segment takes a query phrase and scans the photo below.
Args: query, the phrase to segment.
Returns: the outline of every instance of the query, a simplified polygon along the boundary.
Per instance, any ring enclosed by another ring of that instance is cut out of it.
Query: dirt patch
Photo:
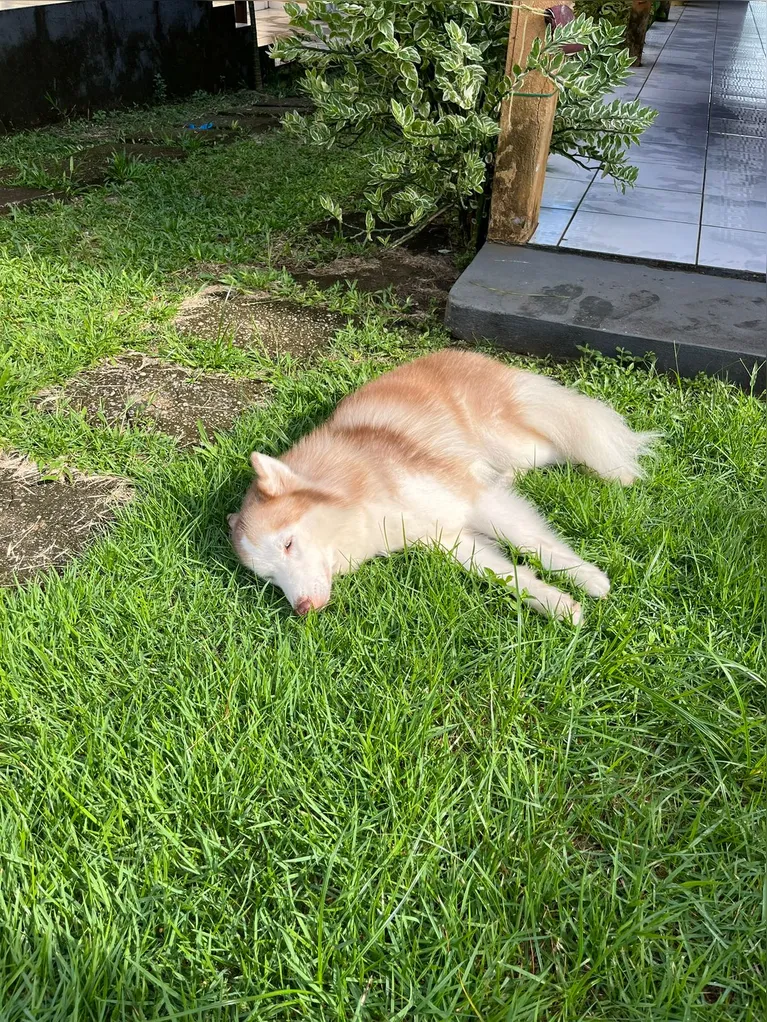
[[[177,137],[193,135],[207,141],[234,141],[238,135],[246,135],[259,134],[273,129],[279,124],[279,120],[289,110],[268,107],[262,109],[239,112],[232,111],[207,117],[203,116],[185,125]]]
[[[51,190],[44,190],[22,187],[0,186],[0,215],[7,214],[16,206],[24,206],[42,199],[53,199],[63,197],[63,193],[58,193]]]
[[[52,567],[60,568],[80,553],[91,540],[103,533],[114,518],[116,510],[131,498],[133,491],[127,480],[117,477],[74,474],[65,479],[52,479],[44,475],[32,461],[0,453],[0,586],[8,586],[27,579]]]
[[[441,219],[429,223],[414,234],[412,224],[386,226],[381,235],[386,237],[389,244],[397,243],[410,252],[446,255],[454,254],[459,248],[456,227],[453,223]],[[365,213],[353,212],[344,215],[341,224],[336,218],[330,217],[311,225],[310,232],[323,237],[338,238],[348,241],[364,243],[367,234]]]
[[[112,142],[80,150],[48,167],[48,172],[55,178],[67,178],[81,185],[98,185],[116,174],[115,160],[119,159],[152,162],[160,160],[182,160],[187,158],[188,151],[179,146],[144,143],[122,143]]]
[[[356,285],[359,290],[367,292],[380,292],[390,289],[394,297],[402,304],[408,301],[414,317],[419,318],[427,314],[443,312],[450,289],[460,273],[451,255],[428,252],[419,252],[401,248],[371,250],[371,255],[342,257],[328,264],[303,271],[293,271],[293,275],[300,284],[315,282],[320,289],[327,289],[339,282]]]
[[[87,419],[95,424],[105,423],[120,428],[147,425],[173,437],[184,447],[200,443],[200,423],[208,434],[227,430],[250,407],[264,403],[268,387],[259,381],[240,379],[217,373],[203,373],[130,352],[77,375],[64,387],[37,395],[38,406],[50,409],[69,407],[85,413]]]
[[[301,98],[273,98],[268,102],[235,109],[222,109],[214,113],[208,112],[199,114],[189,121],[170,130],[170,137],[181,139],[192,135],[208,143],[230,142],[235,141],[238,136],[256,135],[274,129],[285,114],[296,109],[311,109],[311,103]],[[151,132],[149,134],[135,135],[125,140],[129,143],[136,144],[157,142],[158,136]],[[162,137],[168,139],[169,133],[165,130]]]
[[[313,352],[330,341],[336,332],[346,325],[349,318],[320,308],[306,307],[265,294],[242,294],[220,284],[205,289],[183,303],[174,324],[180,331],[211,339],[230,336],[235,344],[242,347],[261,346],[270,358],[286,353],[307,360]]]

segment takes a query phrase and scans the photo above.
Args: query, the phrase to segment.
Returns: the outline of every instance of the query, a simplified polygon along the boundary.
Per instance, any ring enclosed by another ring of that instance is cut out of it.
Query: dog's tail
[[[545,377],[521,371],[515,374],[514,395],[520,416],[528,427],[548,439],[563,459],[587,466],[603,478],[617,480],[628,486],[643,475],[639,457],[650,452],[658,433],[633,431],[619,414],[601,401],[588,397]]]

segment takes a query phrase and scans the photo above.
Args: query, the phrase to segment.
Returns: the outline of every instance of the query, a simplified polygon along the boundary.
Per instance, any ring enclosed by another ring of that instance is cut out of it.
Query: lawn
[[[213,278],[252,285],[276,275],[284,255],[333,245],[308,233],[324,190],[341,199],[361,181],[362,155],[303,151],[274,132],[221,147],[191,145],[186,161],[118,167],[112,181],[64,203],[42,203],[0,218],[0,447],[57,469],[128,476],[137,491],[109,531],[62,571],[0,592],[0,1018],[2,1022],[166,1019],[545,1022],[757,1022],[767,1017],[767,801],[764,479],[767,442],[763,402],[719,380],[675,380],[642,361],[585,355],[579,363],[536,367],[611,403],[635,426],[665,435],[645,481],[626,491],[566,468],[530,474],[523,487],[571,542],[610,574],[614,588],[577,629],[539,619],[501,590],[426,552],[373,563],[338,583],[328,611],[299,620],[276,592],[237,567],[225,525],[249,481],[247,455],[254,447],[277,454],[325,415],[339,398],[384,368],[451,342],[437,321],[407,327],[380,303],[334,292],[333,306],[359,314],[309,361],[234,346],[229,337],[181,334],[171,323],[179,303]],[[51,414],[33,402],[34,395],[113,354],[131,350],[268,383],[270,401],[189,450],[159,432],[111,427],[64,409]],[[42,164],[93,137],[114,138],[153,117],[161,127],[198,112],[192,104],[0,139],[0,163],[40,180]],[[291,288],[297,300],[316,305],[320,297]]]

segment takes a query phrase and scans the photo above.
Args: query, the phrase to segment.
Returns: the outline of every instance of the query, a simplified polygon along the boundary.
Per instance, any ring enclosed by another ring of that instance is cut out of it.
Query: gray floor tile
[[[666,145],[699,146],[705,143],[707,136],[706,127],[693,128],[682,128],[659,125],[656,121],[652,126],[644,131],[641,137],[643,146],[649,143],[657,143]],[[629,150],[630,162],[633,150]]]
[[[678,45],[671,42],[663,48],[661,59],[664,65],[682,63],[686,65],[690,64],[709,65],[713,63],[713,44],[709,47],[704,44],[694,43]]]
[[[539,224],[529,243],[547,246],[557,246],[573,215],[573,210],[542,208],[540,212]]]
[[[698,237],[698,226],[694,224],[668,223],[642,218],[579,211],[572,220],[559,247],[673,262],[694,264]]]
[[[748,59],[758,59],[763,53],[761,42],[757,37],[752,40],[728,40],[718,36],[714,46],[714,55],[720,59],[734,57],[739,58],[744,57]]]
[[[551,154],[547,162],[546,177],[566,178],[583,180],[586,185],[593,179],[596,173],[596,168],[588,169],[583,168],[568,158],[559,154]]]
[[[759,97],[718,97],[712,97],[710,112],[712,116],[731,117],[736,117],[742,113],[763,112],[764,106],[763,100]]]
[[[752,30],[750,34],[745,36],[729,33],[718,32],[715,41],[715,52],[721,55],[736,54],[755,56],[761,53],[762,47],[761,41],[756,31]]]
[[[724,52],[715,52],[713,59],[713,69],[718,71],[732,68],[743,69],[750,68],[757,73],[760,67],[764,68],[764,54],[760,47],[759,51],[730,53]]]
[[[727,107],[727,108],[750,105],[758,109],[764,106],[767,89],[756,82],[753,88],[744,83],[745,87],[740,90],[733,86],[725,86],[717,85],[712,87],[711,104],[715,107]],[[716,110],[715,114],[724,113],[725,111]]]
[[[669,95],[676,91],[694,92],[700,94],[708,95],[711,87],[711,72],[698,72],[695,76],[679,72],[666,71],[659,65],[650,74],[648,78],[648,85],[666,90]]]
[[[767,271],[767,234],[705,226],[701,228],[699,259],[699,265],[761,273]]]
[[[753,36],[746,38],[739,38],[724,36],[718,33],[714,46],[714,54],[727,55],[735,54],[757,58],[761,54],[763,49],[761,41],[757,34],[754,31]]]
[[[757,171],[741,166],[707,167],[705,181],[705,194],[713,196],[733,196],[745,201],[764,202],[767,191],[763,171]]]
[[[642,101],[660,110],[689,111],[707,116],[709,102],[708,93],[703,93],[683,91],[671,92],[663,88],[656,87],[648,81],[640,93]]]
[[[706,61],[691,55],[683,55],[665,48],[655,69],[667,72],[680,73],[695,79],[710,74],[711,60]]]
[[[632,153],[631,164],[638,167],[637,185],[641,187],[650,187],[666,189],[674,189],[699,194],[703,192],[703,170],[681,170],[667,163],[653,162],[641,162]],[[668,146],[668,150],[685,150],[686,146]]]
[[[714,34],[709,26],[697,25],[692,22],[686,23],[682,22],[674,26],[670,42],[673,45],[683,41],[688,41],[713,42]]]
[[[617,100],[624,102],[630,101],[638,98],[641,87],[641,83],[637,83],[618,87],[609,94],[605,96],[603,101],[606,103]]]
[[[706,162],[707,173],[714,171],[724,172],[729,171],[743,173],[755,181],[765,181],[765,138],[757,136],[752,137],[718,133],[710,133]]]
[[[702,26],[696,26],[692,23],[687,24],[680,24],[675,27],[668,45],[676,46],[697,44],[706,45],[713,45],[715,36],[710,27]]]
[[[764,135],[767,118],[764,114],[754,112],[741,114],[735,117],[711,117],[710,124],[710,131],[719,134],[725,134],[760,137]]]
[[[751,60],[747,59],[729,60],[724,60],[718,61],[715,56],[713,67],[713,72],[714,76],[717,72],[737,74],[752,77],[761,78],[764,73],[764,55],[759,58]]]
[[[702,224],[708,226],[763,232],[767,231],[767,200],[760,201],[743,199],[726,194],[715,195],[704,191]]]
[[[668,188],[681,191],[702,192],[705,161],[705,149],[698,146],[678,145],[669,145],[646,142],[631,152],[631,162],[639,168],[638,185],[645,187]]]
[[[715,133],[764,136],[767,128],[767,113],[763,99],[749,98],[718,98],[711,103],[710,130]]]
[[[661,52],[661,48],[655,49],[651,48],[647,48],[643,49],[641,69],[646,71],[649,74],[656,66]]]
[[[722,169],[733,167],[739,167],[751,170],[755,173],[765,175],[765,147],[766,141],[764,136],[742,136],[717,132],[710,132],[707,156],[707,166]]]
[[[644,161],[661,162],[668,162],[680,168],[702,169],[706,158],[706,151],[703,145],[688,147],[689,152],[682,154],[676,151],[672,153],[667,152],[663,145],[649,143],[642,146],[638,157]]]
[[[714,74],[712,81],[712,95],[715,99],[721,96],[740,96],[764,100],[767,90],[767,82],[764,78],[756,76],[754,77],[728,72],[719,75]]]
[[[767,226],[767,181],[765,175],[767,64],[753,9],[767,38],[767,2],[748,6],[740,2],[692,0],[685,7],[672,7],[674,21],[653,24],[647,35],[643,63],[611,98],[634,99],[658,111],[655,122],[643,135],[640,147],[630,149],[628,160],[639,168],[638,186],[622,196],[609,180],[597,179],[594,170],[584,171],[559,156],[549,161],[541,219],[534,243],[553,245],[566,227],[560,246],[628,256],[695,263],[705,176],[704,237],[700,242],[702,259],[729,268],[753,268],[755,243]]]
[[[583,197],[590,182],[589,177],[572,178],[552,176],[547,174],[545,180],[541,205],[548,208],[569,209],[575,209]]]
[[[595,212],[657,220],[694,224],[699,223],[701,208],[701,196],[696,193],[636,186],[622,195],[611,182],[599,180],[591,185],[579,208],[579,212]]]
[[[657,106],[658,115],[655,120],[654,124],[660,127],[671,128],[675,127],[686,130],[698,130],[703,137],[699,145],[705,145],[705,136],[707,129],[709,117],[709,111],[695,107],[689,107],[666,104]],[[649,105],[647,101],[643,96],[643,101]]]

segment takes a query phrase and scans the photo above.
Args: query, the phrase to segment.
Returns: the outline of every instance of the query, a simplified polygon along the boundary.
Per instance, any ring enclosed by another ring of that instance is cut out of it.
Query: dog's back
[[[512,368],[477,353],[445,350],[389,371],[341,401],[328,423],[299,443],[284,459],[296,469],[319,464],[332,476],[336,475],[339,457],[351,458],[359,471],[368,459],[374,480],[389,470],[426,473],[449,482],[463,493],[475,483],[564,460],[587,464],[602,476],[631,483],[640,473],[637,457],[648,444],[648,436],[631,432],[619,415],[601,403],[570,390],[545,377]]]

